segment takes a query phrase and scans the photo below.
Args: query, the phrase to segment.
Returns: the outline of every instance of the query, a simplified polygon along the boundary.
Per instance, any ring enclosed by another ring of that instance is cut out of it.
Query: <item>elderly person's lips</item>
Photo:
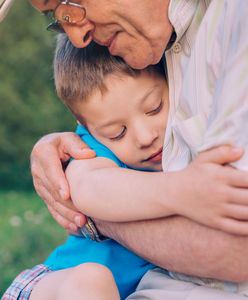
[[[111,45],[117,34],[118,33],[116,33],[111,36],[111,37],[104,41],[99,40],[96,38],[95,37],[93,38],[95,42],[99,44],[100,45],[105,46],[109,48]]]

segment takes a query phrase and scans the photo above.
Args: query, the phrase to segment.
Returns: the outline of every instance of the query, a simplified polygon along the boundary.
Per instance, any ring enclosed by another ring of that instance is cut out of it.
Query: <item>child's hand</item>
[[[231,233],[235,234],[248,235],[248,172],[238,170],[226,165],[239,159],[243,154],[243,150],[239,148],[233,148],[229,146],[222,146],[202,153],[184,170],[175,174],[178,178],[175,188],[175,200],[173,204],[173,208],[177,214],[180,214],[205,225]]]

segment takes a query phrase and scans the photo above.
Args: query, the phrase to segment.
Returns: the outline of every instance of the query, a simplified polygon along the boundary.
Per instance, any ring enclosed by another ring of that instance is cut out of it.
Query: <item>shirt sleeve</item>
[[[87,128],[82,125],[78,125],[76,130],[76,134],[93,150],[95,151],[97,157],[104,157],[110,159],[115,162],[118,166],[123,168],[127,168],[127,166],[118,159],[112,151],[102,144],[90,134],[90,133],[87,129]]]
[[[233,3],[235,11],[236,17],[232,18],[232,22],[222,39],[222,64],[220,76],[218,78],[215,85],[213,106],[211,108],[211,113],[208,119],[206,134],[202,146],[197,150],[202,151],[221,144],[229,144],[242,147],[245,151],[244,156],[238,161],[233,164],[236,168],[248,170],[248,36],[247,32],[248,24],[248,6],[246,1],[238,1]]]

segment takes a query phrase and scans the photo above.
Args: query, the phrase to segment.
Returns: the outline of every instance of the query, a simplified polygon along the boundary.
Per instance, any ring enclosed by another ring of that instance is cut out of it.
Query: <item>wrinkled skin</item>
[[[81,4],[86,13],[86,17],[79,25],[62,23],[64,30],[74,45],[79,48],[86,47],[92,39],[99,44],[107,46],[112,55],[121,56],[132,68],[142,69],[149,65],[158,63],[161,58],[172,33],[173,29],[168,17],[168,10],[169,0],[89,0],[74,0],[73,2]],[[54,10],[58,6],[58,1],[54,0],[48,0],[45,5],[43,0],[31,0],[32,4],[40,11]],[[63,14],[59,8],[55,13]],[[67,9],[64,5],[64,10]]]

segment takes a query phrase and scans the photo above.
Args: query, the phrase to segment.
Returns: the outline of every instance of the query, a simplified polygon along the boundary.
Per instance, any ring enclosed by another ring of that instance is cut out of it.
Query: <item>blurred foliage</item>
[[[39,200],[37,195],[33,192],[19,192],[10,191],[8,192],[0,192],[0,229],[0,245],[0,298],[15,277],[23,270],[43,262],[54,247],[60,243],[65,239],[65,233],[63,229],[58,226],[54,226],[55,222],[52,219],[43,203]]]
[[[52,219],[42,201],[38,199],[34,192],[20,191],[20,189],[26,190],[32,188],[32,182],[29,167],[29,156],[35,142],[45,134],[57,131],[72,131],[75,127],[75,122],[72,116],[57,98],[54,90],[52,65],[55,40],[55,35],[46,31],[47,20],[30,6],[27,0],[16,1],[8,16],[0,26],[0,35],[1,39],[0,50],[0,229],[0,298],[2,293],[21,270],[42,262],[53,248],[64,239],[65,233]]]
[[[35,142],[43,135],[51,132],[60,131],[73,131],[75,127],[74,119],[57,98],[54,90],[52,64],[55,41],[55,34],[46,31],[47,19],[31,7],[26,0],[16,1],[9,14],[0,27],[1,46],[0,49],[0,190],[12,188],[17,188],[26,189],[32,186],[29,168],[29,155]]]

